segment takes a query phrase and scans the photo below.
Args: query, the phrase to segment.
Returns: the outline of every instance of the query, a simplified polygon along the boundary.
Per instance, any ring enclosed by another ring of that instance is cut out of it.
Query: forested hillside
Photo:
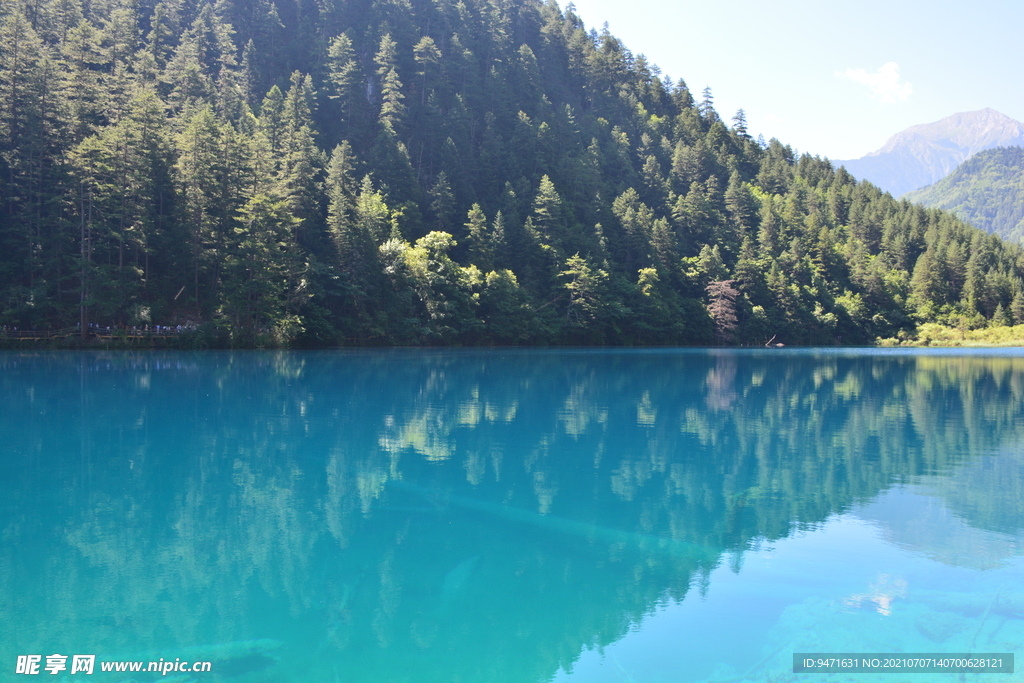
[[[975,226],[1009,241],[1019,243],[1024,241],[1024,148],[1011,146],[982,151],[961,164],[949,175],[932,185],[907,194],[906,199],[926,205],[949,210]]]
[[[708,90],[697,96],[605,32],[589,31],[572,11],[530,0],[249,1],[0,0],[0,325],[51,328],[84,324],[198,326],[200,343],[518,344],[523,343],[664,344],[862,343],[910,330],[921,320],[980,326],[988,320],[1024,322],[1023,253],[943,212],[900,202],[817,157],[797,156],[785,144],[750,139],[742,112],[723,120]]]
[[[960,112],[931,123],[914,125],[891,136],[881,148],[858,159],[833,162],[837,165],[843,165],[859,179],[867,180],[898,198],[938,181],[949,174],[960,164],[981,151],[1001,146],[1012,146],[1024,144],[1024,124],[990,108],[976,111]]]

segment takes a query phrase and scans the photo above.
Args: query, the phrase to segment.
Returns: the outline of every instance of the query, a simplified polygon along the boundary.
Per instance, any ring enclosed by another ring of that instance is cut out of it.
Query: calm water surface
[[[211,660],[210,675],[97,673],[84,680],[266,683],[563,683],[830,680],[791,673],[793,652],[1023,652],[1024,636],[1024,355],[1018,352],[791,351],[407,350],[300,353],[5,353],[0,363],[0,680],[32,680],[14,674],[18,654],[96,654],[98,660]],[[962,680],[961,676],[858,675],[833,680]],[[64,671],[45,680],[83,680]],[[985,683],[1015,679],[990,673]]]

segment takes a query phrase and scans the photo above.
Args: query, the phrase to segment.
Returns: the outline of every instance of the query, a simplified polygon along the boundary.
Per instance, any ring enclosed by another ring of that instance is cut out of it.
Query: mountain
[[[999,147],[982,151],[961,164],[950,174],[933,185],[908,193],[903,198],[926,206],[948,210],[977,227],[1011,241],[1024,243],[1024,147]]]
[[[763,144],[749,136],[742,111],[725,120],[715,109],[710,88],[696,98],[682,79],[674,82],[608,32],[588,29],[568,4],[564,11],[552,0],[295,0],[143,1],[11,0],[0,7],[0,305],[0,326],[22,330],[161,325],[197,329],[182,345],[641,344],[854,344],[911,333],[921,321],[982,325],[995,317],[1024,321],[1024,253],[942,211],[900,202],[819,157],[798,154],[778,139]]]
[[[999,146],[1024,145],[1024,124],[987,107],[979,111],[958,113],[932,123],[912,126],[890,138],[882,148],[859,159],[833,161],[838,166],[843,165],[855,177],[867,180],[895,196],[932,184],[947,175],[959,164],[981,150]]]

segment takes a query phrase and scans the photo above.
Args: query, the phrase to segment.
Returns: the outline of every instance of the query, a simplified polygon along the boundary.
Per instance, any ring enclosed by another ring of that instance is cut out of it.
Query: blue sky
[[[641,53],[674,79],[683,77],[697,98],[705,86],[711,86],[717,111],[727,122],[739,108],[745,109],[751,134],[777,138],[799,150],[838,159],[857,158],[882,146],[889,136],[914,124],[931,122],[959,112],[989,107],[1024,122],[1024,38],[1024,1],[977,0],[969,6],[965,2],[874,0],[846,3],[799,0],[735,0],[725,3],[641,0],[575,0],[576,11],[586,24],[599,30],[604,23],[635,54]]]

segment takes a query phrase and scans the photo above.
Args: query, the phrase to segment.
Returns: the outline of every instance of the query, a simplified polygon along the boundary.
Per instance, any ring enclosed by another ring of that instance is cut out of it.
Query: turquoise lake
[[[414,350],[300,352],[0,353],[0,680],[61,680],[273,683],[738,683],[742,681],[962,681],[960,674],[793,674],[793,653],[1017,653],[1024,648],[1024,351],[852,349],[710,350]],[[96,654],[96,674],[16,675],[18,656]],[[99,661],[210,660],[211,674],[100,672]],[[987,683],[1020,680],[1021,673],[966,676]]]

